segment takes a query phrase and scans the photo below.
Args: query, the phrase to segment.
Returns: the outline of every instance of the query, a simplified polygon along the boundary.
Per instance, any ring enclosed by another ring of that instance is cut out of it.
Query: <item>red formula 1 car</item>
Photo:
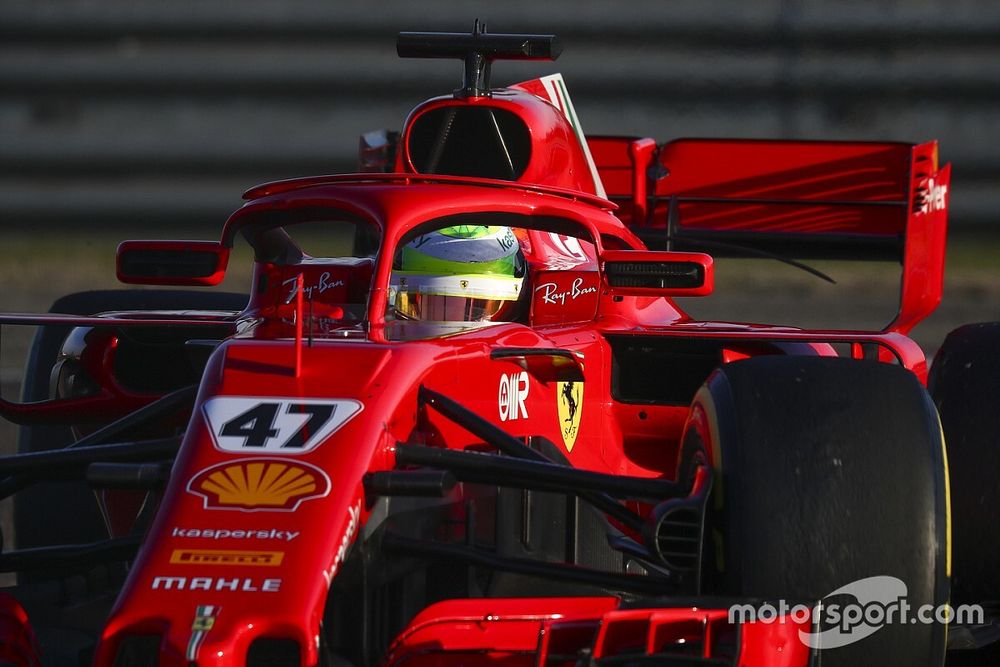
[[[23,425],[19,454],[1,461],[3,495],[15,494],[18,549],[0,554],[1,569],[18,572],[18,586],[0,596],[0,660],[10,664],[221,665],[559,665],[942,665],[948,648],[977,647],[991,638],[990,617],[947,623],[948,608],[997,598],[994,456],[989,455],[996,411],[982,397],[999,375],[985,353],[1000,337],[996,325],[960,329],[945,343],[930,382],[923,351],[905,334],[936,307],[941,295],[949,170],[938,166],[936,144],[682,140],[659,145],[649,138],[584,137],[559,75],[492,90],[489,65],[504,58],[554,59],[559,45],[551,36],[470,34],[403,33],[397,45],[401,56],[463,58],[464,87],[416,107],[399,133],[372,133],[361,138],[362,173],[298,179],[253,187],[217,241],[127,241],[118,248],[118,277],[127,284],[217,285],[235,243],[249,243],[254,259],[251,295],[157,290],[70,294],[44,315],[3,315],[0,323],[40,326],[27,368],[24,403],[0,402],[0,414]],[[903,265],[899,315],[883,331],[832,331],[693,320],[672,299],[713,290],[713,258],[742,253],[801,257],[893,258]],[[939,409],[951,447],[951,490]]]

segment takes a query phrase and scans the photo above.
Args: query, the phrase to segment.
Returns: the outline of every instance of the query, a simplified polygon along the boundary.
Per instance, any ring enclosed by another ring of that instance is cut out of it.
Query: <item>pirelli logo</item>
[[[241,550],[194,549],[176,549],[171,553],[170,564],[222,565],[236,565],[274,567],[281,565],[285,552],[271,551]]]

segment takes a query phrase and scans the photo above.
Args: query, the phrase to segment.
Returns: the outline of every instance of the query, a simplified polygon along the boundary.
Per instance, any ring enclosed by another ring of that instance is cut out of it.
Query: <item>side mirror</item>
[[[386,173],[394,171],[395,161],[399,138],[399,132],[387,130],[376,130],[361,134],[359,141],[359,171],[365,173],[377,172]]]
[[[122,242],[117,248],[116,271],[119,281],[129,284],[195,286],[209,286],[219,284],[224,278],[230,252],[229,248],[216,241],[197,241],[131,240]]]
[[[601,256],[604,276],[608,286],[614,295],[647,296],[706,296],[714,290],[714,266],[712,256],[702,253],[655,251],[607,250]]]

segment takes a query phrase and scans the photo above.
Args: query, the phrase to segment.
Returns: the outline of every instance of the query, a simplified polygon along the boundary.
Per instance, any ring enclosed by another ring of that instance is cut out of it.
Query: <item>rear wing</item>
[[[623,219],[650,248],[707,252],[718,257],[745,255],[747,251],[771,252],[795,259],[825,258],[902,261],[903,272],[899,313],[886,330],[905,333],[937,307],[942,291],[950,166],[938,167],[936,142],[914,145],[898,143],[683,139],[664,144],[656,151],[650,148],[651,140],[622,137],[592,137],[588,142],[609,197],[622,207]]]

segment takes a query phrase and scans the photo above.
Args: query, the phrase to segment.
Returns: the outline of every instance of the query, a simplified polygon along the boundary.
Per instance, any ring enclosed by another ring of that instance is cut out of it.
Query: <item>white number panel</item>
[[[210,399],[204,403],[203,410],[216,446],[220,450],[245,454],[301,454],[313,450],[363,409],[361,402],[348,399],[325,399],[327,400],[222,396]]]

